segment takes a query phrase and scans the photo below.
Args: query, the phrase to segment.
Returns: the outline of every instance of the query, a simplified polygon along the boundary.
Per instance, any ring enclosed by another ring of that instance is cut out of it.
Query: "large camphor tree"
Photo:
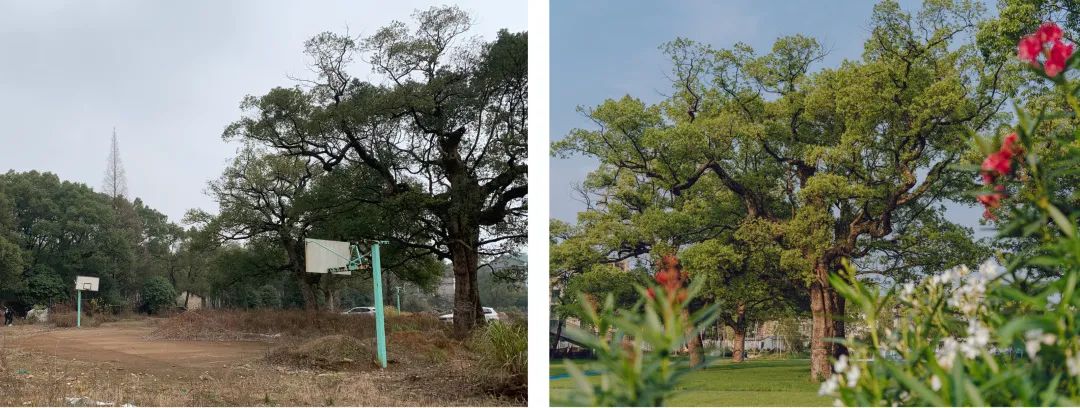
[[[262,143],[286,154],[315,158],[327,171],[350,165],[365,166],[379,177],[386,201],[420,210],[416,220],[425,226],[407,235],[369,237],[388,239],[394,244],[419,249],[452,262],[455,277],[454,330],[462,336],[484,322],[477,285],[477,269],[481,256],[505,253],[524,243],[527,187],[527,34],[501,31],[493,42],[471,42],[462,38],[471,28],[471,17],[456,7],[437,7],[415,13],[416,28],[397,21],[358,41],[346,35],[323,33],[305,43],[316,77],[291,88],[275,88],[265,95],[244,99],[246,116],[229,127],[224,136]],[[366,82],[348,71],[357,56],[365,58],[380,81]]]
[[[722,51],[681,38],[665,47],[674,64],[672,96],[651,107],[629,97],[610,102],[622,113],[615,117],[591,116],[599,129],[575,130],[555,147],[558,151],[593,156],[604,165],[654,180],[675,194],[684,194],[709,178],[740,198],[746,219],[772,224],[780,245],[779,266],[805,287],[813,320],[811,377],[822,378],[830,373],[829,356],[845,352],[827,339],[844,336],[844,301],[831,289],[827,278],[843,258],[866,259],[885,253],[902,259],[942,247],[972,246],[970,232],[941,217],[946,200],[973,201],[965,192],[974,187],[971,174],[949,170],[968,148],[968,131],[990,129],[1016,78],[999,55],[983,53],[966,39],[973,37],[982,6],[971,2],[927,1],[915,15],[904,12],[894,0],[876,5],[862,59],[843,61],[838,68],[810,71],[827,53],[815,40],[800,36],[780,38],[769,53],[758,56],[746,44]],[[971,253],[948,252],[936,257],[913,257],[881,269],[892,273],[909,272],[961,262]],[[760,177],[777,169],[776,177]]]

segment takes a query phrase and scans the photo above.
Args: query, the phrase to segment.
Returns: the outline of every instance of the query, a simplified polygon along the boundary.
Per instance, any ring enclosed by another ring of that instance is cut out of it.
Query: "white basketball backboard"
[[[77,276],[75,282],[76,286],[76,290],[98,291],[99,285],[99,278],[95,277]]]
[[[310,273],[327,273],[332,270],[336,274],[348,274],[350,273],[346,268],[351,258],[350,245],[348,242],[313,239],[305,239],[305,249],[306,271]]]

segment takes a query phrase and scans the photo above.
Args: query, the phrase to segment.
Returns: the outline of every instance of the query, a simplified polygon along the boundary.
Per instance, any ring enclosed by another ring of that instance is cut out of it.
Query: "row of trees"
[[[122,196],[115,197],[95,192],[86,185],[62,181],[54,174],[32,171],[24,173],[9,172],[0,176],[0,298],[25,306],[37,304],[48,305],[73,299],[75,275],[97,276],[101,278],[100,298],[105,303],[119,307],[140,307],[140,293],[150,277],[164,277],[175,288],[205,292],[205,281],[189,272],[193,263],[199,262],[200,255],[189,249],[194,238],[194,233],[167,221],[167,217],[139,200],[129,201]]]
[[[926,1],[917,12],[904,11],[896,1],[886,0],[875,6],[862,56],[832,68],[817,68],[827,51],[814,39],[796,35],[779,39],[762,55],[743,43],[722,50],[681,38],[661,47],[672,59],[672,93],[654,105],[629,96],[580,110],[595,126],[575,130],[552,146],[556,156],[584,155],[599,160],[600,167],[588,175],[581,189],[588,205],[575,226],[553,220],[552,273],[583,279],[622,259],[654,260],[677,254],[691,280],[706,281],[701,304],[721,304],[721,319],[739,335],[750,320],[793,309],[809,310],[814,325],[811,339],[812,377],[820,379],[831,374],[830,358],[847,352],[829,338],[845,338],[845,302],[827,281],[846,258],[859,264],[860,278],[890,283],[984,259],[990,250],[972,237],[972,230],[944,217],[945,203],[974,204],[975,177],[953,166],[976,153],[970,147],[970,132],[992,132],[1003,123],[1002,104],[1021,90],[1024,77],[1013,59],[1016,42],[998,20],[984,20],[981,3],[966,1]],[[1003,2],[1003,13],[1015,12],[1021,2]]]

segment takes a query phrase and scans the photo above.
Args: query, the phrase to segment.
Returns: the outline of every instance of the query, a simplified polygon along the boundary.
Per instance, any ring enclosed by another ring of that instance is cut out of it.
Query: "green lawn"
[[[816,395],[820,384],[809,381],[809,360],[762,360],[733,364],[728,360],[720,360],[708,368],[690,374],[685,377],[675,395],[665,403],[670,406],[832,406],[832,399]],[[569,389],[574,386],[572,378],[561,378],[550,381],[550,397],[553,404],[564,399]],[[552,376],[566,373],[562,360],[551,362],[550,372]],[[588,368],[587,361],[578,364]]]

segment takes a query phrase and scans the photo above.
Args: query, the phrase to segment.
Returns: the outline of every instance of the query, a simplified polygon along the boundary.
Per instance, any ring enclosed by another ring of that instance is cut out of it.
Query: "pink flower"
[[[981,167],[983,171],[994,173],[997,175],[1001,175],[1008,174],[1011,168],[1012,151],[1002,150],[991,154],[984,160]]]
[[[1042,51],[1043,45],[1034,35],[1029,35],[1022,38],[1018,44],[1018,58],[1023,61],[1034,64],[1038,55]]]
[[[1042,24],[1036,32],[1035,35],[1038,39],[1040,43],[1053,42],[1062,38],[1062,29],[1054,23],[1049,21]]]
[[[1066,60],[1070,57],[1073,51],[1073,46],[1070,44],[1066,44],[1059,41],[1055,41],[1051,49],[1044,65],[1045,74],[1051,77],[1055,77],[1065,69]]]

